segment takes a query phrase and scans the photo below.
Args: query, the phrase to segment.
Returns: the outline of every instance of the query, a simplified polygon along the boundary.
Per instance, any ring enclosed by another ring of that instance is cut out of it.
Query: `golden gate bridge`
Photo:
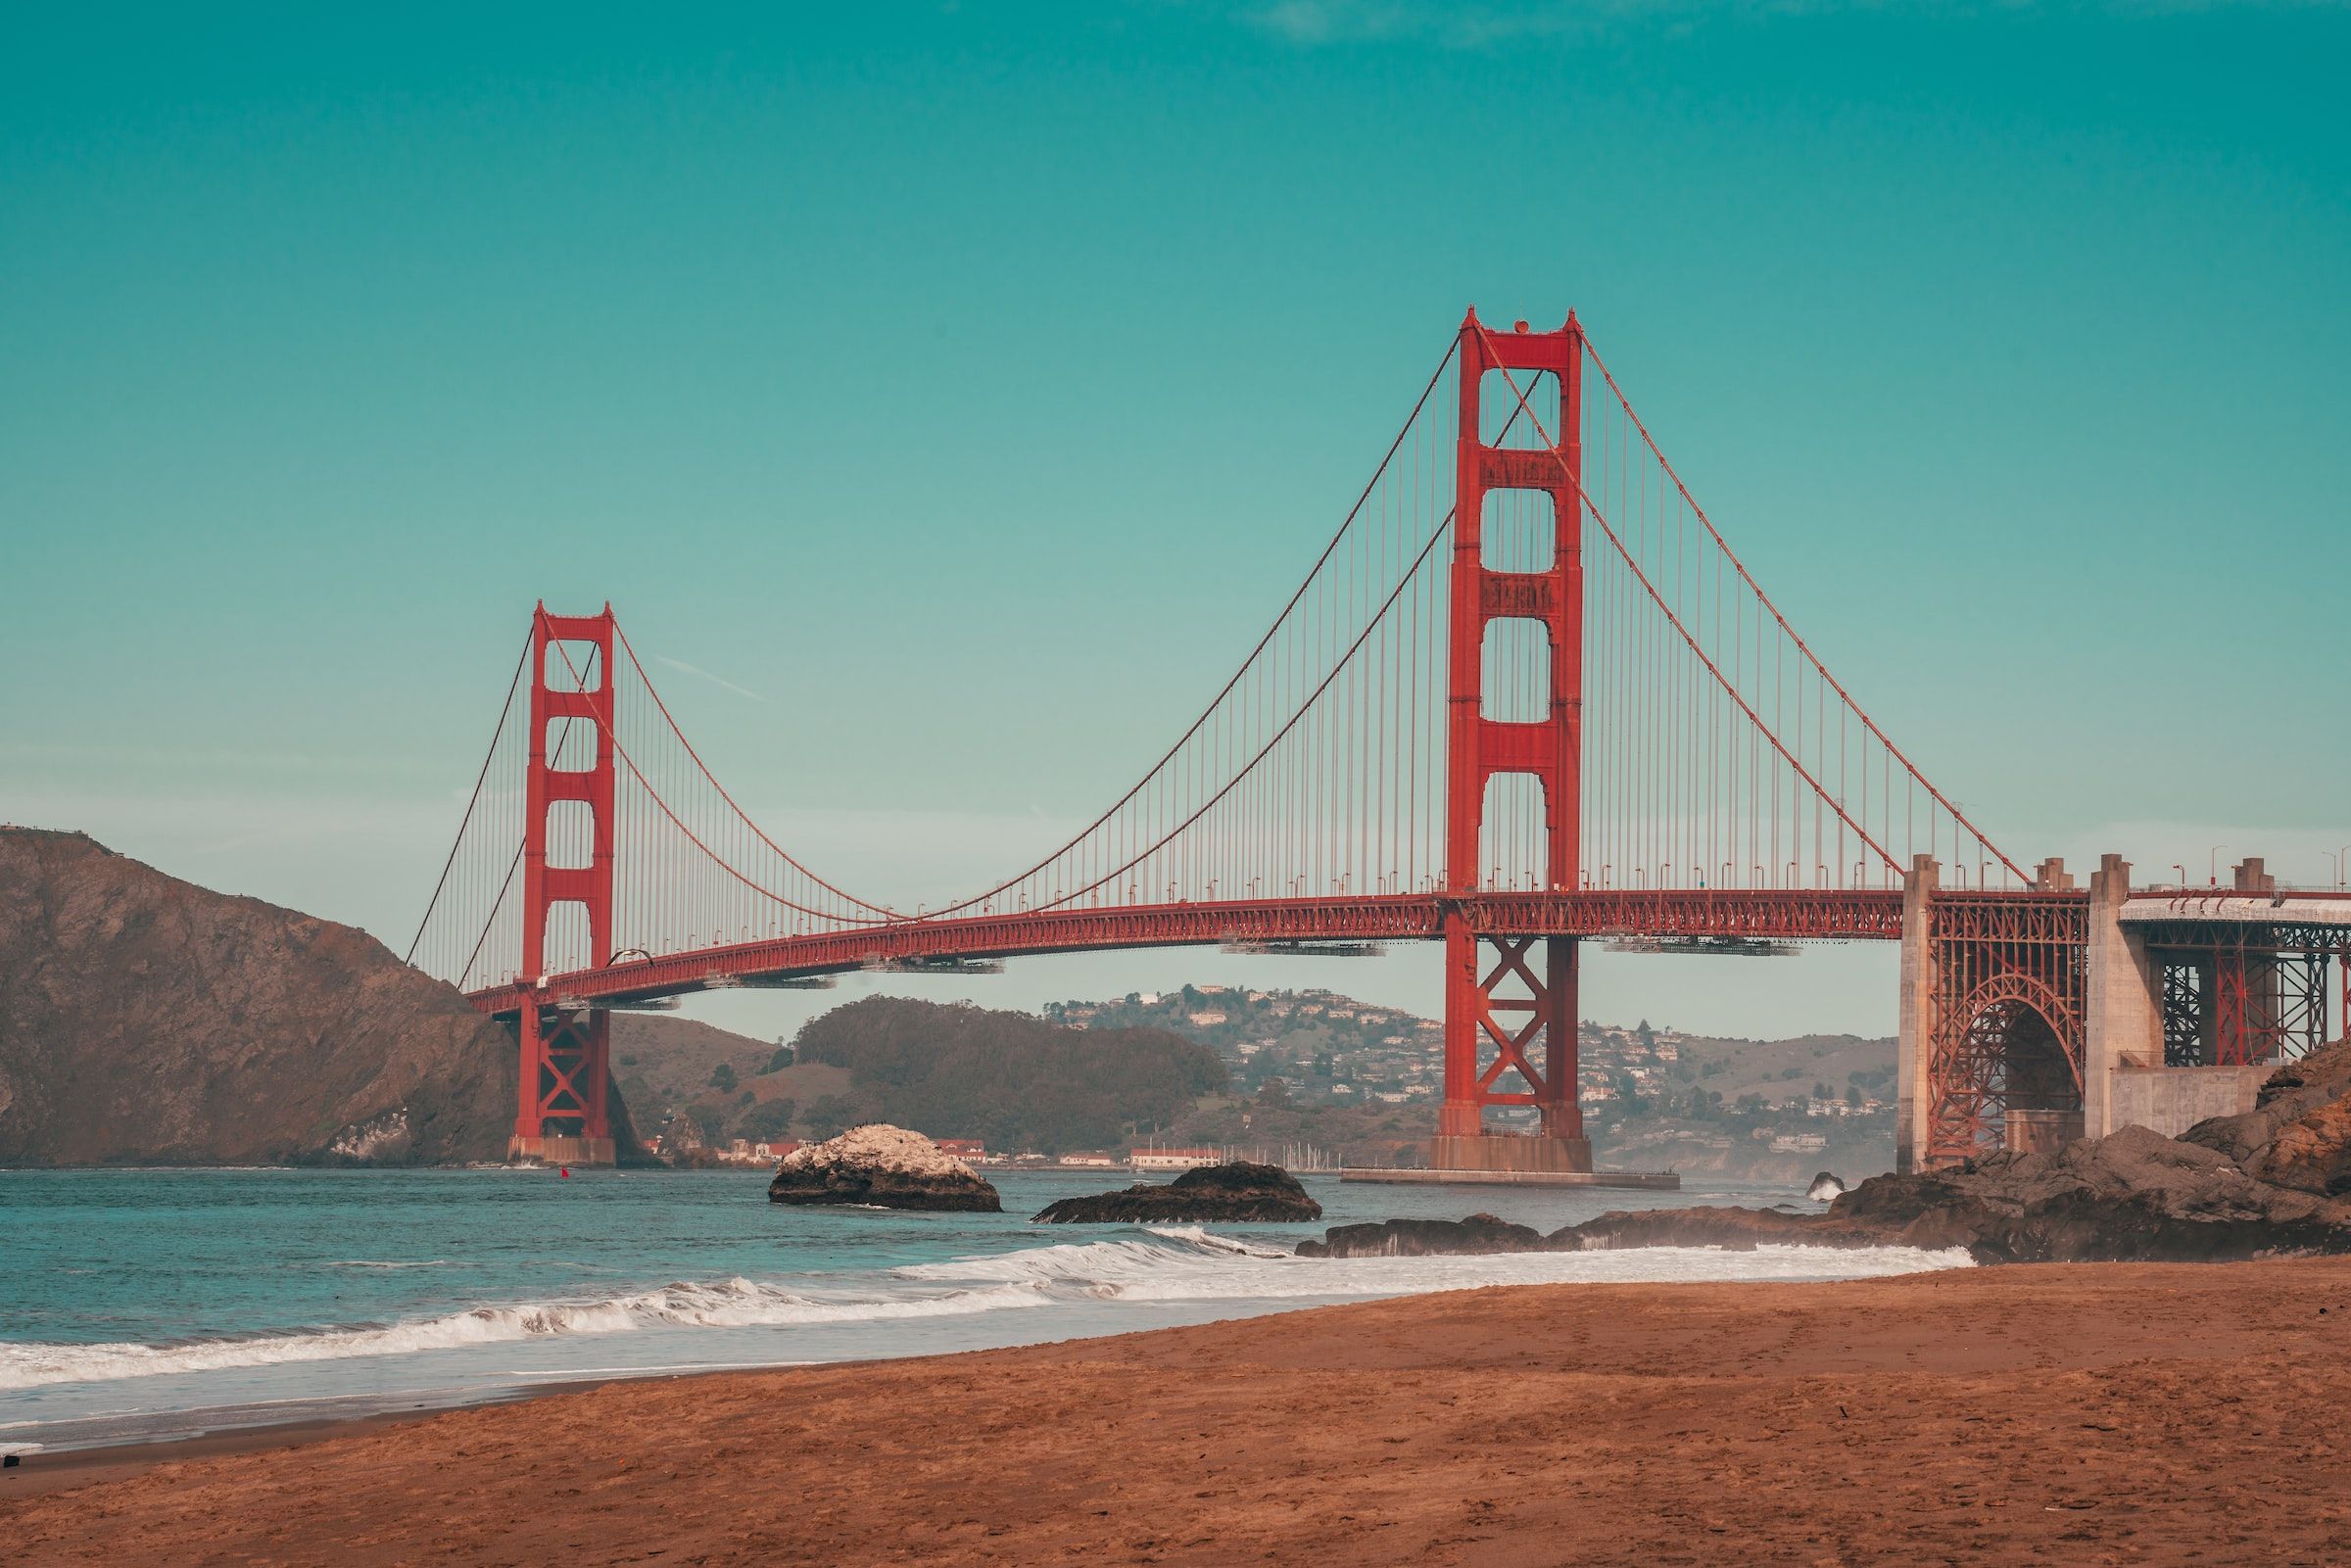
[[[1586,938],[1638,938],[1712,952],[1826,938],[1902,942],[1899,1158],[1904,1166],[2120,1124],[2147,1087],[2119,1074],[2203,1067],[2251,1075],[2327,1036],[2330,961],[2345,978],[2338,1017],[2351,1017],[2351,899],[2279,891],[2255,860],[2226,892],[2138,891],[2114,856],[2080,889],[2057,860],[2025,871],[1920,771],[1795,631],[1684,484],[1573,314],[1558,331],[1489,328],[1470,311],[1311,567],[1232,675],[1134,784],[1065,843],[989,885],[909,911],[849,892],[854,868],[815,865],[753,823],[677,725],[614,614],[535,613],[463,819],[408,956],[516,1027],[518,1103],[512,1153],[580,1162],[611,1159],[609,1013],[713,987],[804,985],[857,968],[957,969],[1029,954],[1196,944],[1310,949],[1405,939],[1442,943],[1445,978],[1443,1100],[1428,1156],[1436,1168],[1557,1173],[1592,1169],[1576,1090],[1577,987]],[[1492,1107],[1532,1107],[1540,1131],[1514,1136],[1487,1125]]]

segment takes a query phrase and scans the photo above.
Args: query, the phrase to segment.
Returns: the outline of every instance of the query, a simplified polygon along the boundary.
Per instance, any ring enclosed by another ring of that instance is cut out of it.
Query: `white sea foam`
[[[436,1351],[572,1335],[600,1335],[649,1330],[838,1324],[973,1314],[1076,1302],[1194,1303],[1367,1299],[1505,1284],[1829,1279],[1883,1276],[1969,1264],[1964,1250],[1759,1248],[1747,1252],[1666,1247],[1580,1253],[1311,1260],[1193,1227],[1154,1227],[1120,1236],[895,1268],[855,1288],[830,1292],[738,1279],[684,1283],[609,1298],[499,1305],[390,1324],[163,1345],[120,1343],[78,1345],[0,1342],[0,1389]]]
[[[1508,1284],[1559,1283],[1655,1283],[1717,1280],[1798,1281],[1883,1276],[1971,1264],[1964,1249],[1934,1251],[1897,1247],[1847,1250],[1771,1245],[1738,1253],[1714,1248],[1663,1247],[1585,1252],[1312,1260],[1191,1228],[1154,1228],[1141,1236],[1042,1248],[900,1268],[898,1275],[921,1280],[1033,1284],[1047,1293],[1142,1302],[1172,1302],[1371,1298]]]
[[[384,1325],[166,1345],[0,1342],[0,1389],[451,1349],[565,1335],[612,1334],[658,1327],[706,1328],[839,1322],[982,1312],[1041,1300],[1034,1286],[1012,1285],[898,1299],[828,1301],[742,1278],[714,1283],[678,1282],[654,1291],[601,1300],[487,1306],[456,1313]]]

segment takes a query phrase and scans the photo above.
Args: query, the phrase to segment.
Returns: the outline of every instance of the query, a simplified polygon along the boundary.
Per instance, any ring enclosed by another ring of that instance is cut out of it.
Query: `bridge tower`
[[[552,615],[541,603],[534,612],[523,860],[521,973],[529,997],[516,1019],[519,1043],[518,1114],[507,1157],[585,1164],[612,1164],[615,1145],[610,1128],[609,1012],[572,1005],[547,994],[549,927],[561,913],[569,925],[560,969],[599,968],[611,957],[615,824],[613,615],[608,601],[596,616]],[[550,835],[551,815],[567,802],[585,808],[586,822],[575,813],[562,831]]]
[[[1444,1095],[1430,1163],[1439,1168],[1591,1169],[1577,1097],[1578,947],[1574,936],[1540,936],[1491,928],[1476,920],[1469,902],[1479,889],[1481,832],[1492,781],[1507,775],[1531,775],[1542,795],[1547,887],[1558,892],[1578,886],[1584,586],[1581,485],[1582,330],[1572,312],[1560,330],[1489,332],[1470,310],[1458,340],[1459,420],[1448,660]],[[1483,677],[1489,629],[1512,618],[1541,624],[1550,667],[1548,711],[1538,720],[1504,721],[1488,716]],[[1550,562],[1533,570],[1496,569],[1486,551],[1487,499],[1512,490],[1547,496],[1553,523]],[[1542,376],[1557,378],[1557,420],[1538,436],[1522,415],[1517,426],[1535,445],[1487,445],[1484,423],[1507,430],[1520,400]],[[1539,1137],[1493,1137],[1483,1126],[1488,1106],[1535,1106],[1541,1115]]]

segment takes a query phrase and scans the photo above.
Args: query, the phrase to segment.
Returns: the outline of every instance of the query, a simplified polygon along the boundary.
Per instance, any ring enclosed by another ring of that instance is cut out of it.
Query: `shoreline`
[[[1327,1259],[1260,1253],[1260,1260],[1340,1272],[1323,1290],[1087,1301],[1047,1300],[915,1319],[899,1326],[888,1347],[797,1338],[790,1354],[693,1355],[690,1350],[662,1347],[657,1359],[629,1364],[626,1343],[639,1335],[591,1332],[530,1336],[455,1350],[506,1359],[551,1352],[573,1364],[465,1378],[461,1368],[411,1366],[404,1386],[221,1401],[142,1411],[52,1416],[0,1429],[0,1451],[18,1446],[25,1463],[51,1467],[70,1455],[168,1449],[178,1443],[229,1442],[248,1432],[296,1431],[509,1402],[609,1384],[912,1359],[1084,1342],[1483,1288],[1582,1288],[1644,1283],[1817,1283],[1970,1266],[1962,1259],[1905,1249],[1856,1249],[1773,1243],[1743,1256],[1749,1272],[1716,1272],[1723,1250],[1673,1246],[1609,1249],[1588,1254],[1505,1254]],[[363,1354],[284,1361],[331,1381],[338,1366],[385,1359]],[[888,1318],[802,1325],[801,1336],[870,1333]],[[133,1400],[147,1379],[127,1376],[79,1385],[85,1391],[117,1388]],[[1564,1262],[1582,1277],[1526,1276],[1529,1263]],[[1418,1278],[1366,1286],[1365,1271],[1412,1270]],[[1707,1260],[1701,1275],[1681,1271],[1692,1257]],[[612,1352],[598,1349],[607,1337],[625,1342]],[[410,1354],[429,1357],[454,1354],[445,1349]],[[259,1343],[304,1336],[259,1336]]]
[[[1701,1562],[2344,1560],[2351,1551],[2351,1453],[2334,1416],[2351,1386],[2351,1259],[2291,1259],[2245,1263],[2013,1265],[1836,1282],[1493,1286],[1013,1349],[758,1371],[698,1372],[547,1389],[508,1402],[60,1456],[37,1491],[30,1460],[0,1485],[0,1526],[24,1565],[117,1562],[627,1560],[1044,1562]]]

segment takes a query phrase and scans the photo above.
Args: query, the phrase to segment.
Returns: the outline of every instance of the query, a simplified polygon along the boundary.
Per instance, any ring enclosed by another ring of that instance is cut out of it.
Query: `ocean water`
[[[316,1171],[264,1170],[0,1171],[0,1446],[80,1447],[275,1422],[510,1398],[552,1382],[940,1353],[1230,1318],[1305,1306],[1502,1283],[1751,1279],[1819,1280],[1964,1265],[1964,1256],[1908,1250],[1681,1249],[1456,1259],[1299,1259],[1290,1250],[1328,1224],[1404,1215],[1457,1217],[1479,1209],[1548,1230],[1613,1209],[1727,1202],[1807,1204],[1795,1191],[1712,1185],[1676,1194],[1375,1186],[1306,1177],[1326,1213],[1316,1225],[1038,1227],[1026,1217],[1055,1198],[1126,1184],[1124,1174],[996,1174],[1007,1212],[984,1216],[769,1206],[759,1172]]]

